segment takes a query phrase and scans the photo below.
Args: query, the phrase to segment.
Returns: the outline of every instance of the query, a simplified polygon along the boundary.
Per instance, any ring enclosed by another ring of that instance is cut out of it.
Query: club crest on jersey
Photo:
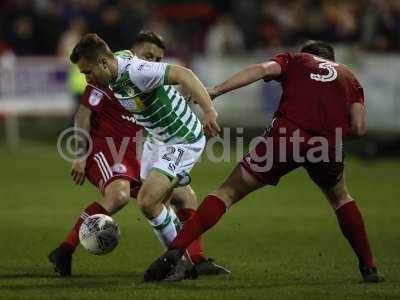
[[[100,92],[94,89],[90,92],[89,101],[90,105],[95,106],[97,106],[100,102],[103,96],[104,95]]]
[[[127,169],[125,165],[121,164],[116,164],[112,166],[112,171],[116,173],[123,174],[127,172]]]

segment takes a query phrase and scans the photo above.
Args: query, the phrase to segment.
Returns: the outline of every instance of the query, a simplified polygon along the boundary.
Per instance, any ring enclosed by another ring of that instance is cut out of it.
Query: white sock
[[[160,214],[155,219],[148,221],[152,226],[155,233],[161,244],[167,249],[174,239],[181,228],[181,224],[178,218],[172,208],[168,208],[163,204],[163,208]]]

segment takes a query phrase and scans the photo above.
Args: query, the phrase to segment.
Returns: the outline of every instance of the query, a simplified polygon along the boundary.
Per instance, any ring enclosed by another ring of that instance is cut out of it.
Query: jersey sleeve
[[[282,75],[286,74],[287,70],[288,69],[291,58],[291,57],[290,53],[282,53],[277,55],[273,58],[270,60],[277,62],[281,67],[281,73]]]
[[[89,85],[87,85],[81,99],[81,105],[85,106],[87,108],[95,112],[100,112],[102,108],[103,100],[104,97],[104,93],[97,89]]]
[[[169,70],[170,66],[165,63],[152,62],[136,59],[128,68],[129,75],[131,81],[142,91],[146,93],[151,91],[160,86],[164,85],[164,82],[168,75]]]
[[[355,103],[359,103],[364,105],[364,91],[360,83],[355,79],[352,85],[352,88],[350,94],[350,102],[351,104]]]

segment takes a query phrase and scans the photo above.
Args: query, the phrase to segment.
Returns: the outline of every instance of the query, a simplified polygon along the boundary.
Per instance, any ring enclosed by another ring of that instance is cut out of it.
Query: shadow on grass
[[[54,290],[72,289],[89,290],[94,289],[105,290],[128,289],[130,288],[145,291],[158,290],[178,290],[188,292],[194,292],[200,290],[198,289],[219,292],[223,292],[228,290],[233,291],[270,290],[277,289],[309,287],[310,288],[322,288],[327,289],[339,287],[360,286],[364,285],[358,281],[350,282],[345,280],[329,281],[307,281],[299,280],[275,282],[255,283],[242,283],[229,276],[218,277],[211,283],[208,278],[201,278],[197,280],[187,280],[183,282],[169,283],[165,282],[157,283],[144,283],[142,272],[125,272],[113,274],[81,274],[66,278],[62,278],[48,273],[28,273],[8,274],[0,274],[0,285],[0,290],[17,291]],[[393,282],[387,282],[382,285],[393,285]]]
[[[54,289],[73,289],[77,288],[82,289],[88,289],[99,288],[104,289],[122,286],[127,286],[130,282],[133,287],[133,283],[142,280],[142,273],[136,272],[128,273],[104,274],[81,274],[63,278],[49,273],[35,273],[25,272],[27,273],[7,274],[0,274],[0,290],[31,290]]]

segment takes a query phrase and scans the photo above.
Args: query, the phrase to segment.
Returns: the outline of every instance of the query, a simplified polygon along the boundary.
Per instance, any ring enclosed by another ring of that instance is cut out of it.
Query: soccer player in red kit
[[[269,81],[276,80],[281,83],[283,91],[280,104],[272,124],[265,134],[236,167],[221,187],[207,196],[202,203],[194,216],[179,233],[166,253],[150,265],[144,276],[146,281],[157,281],[177,276],[180,265],[178,258],[182,255],[184,249],[197,237],[215,225],[229,208],[254,190],[269,185],[277,185],[281,177],[299,167],[304,167],[313,181],[318,185],[335,211],[341,231],[350,244],[358,259],[360,272],[365,282],[383,282],[383,276],[377,272],[369,244],[363,218],[356,203],[347,190],[344,174],[344,167],[341,151],[341,139],[361,137],[365,132],[365,114],[363,88],[347,67],[335,61],[334,50],[331,45],[318,41],[308,41],[302,48],[300,52],[279,54],[269,61],[247,67],[231,77],[223,83],[208,89],[212,98],[259,80]]]
[[[80,107],[75,117],[75,126],[84,131],[90,133],[92,148],[89,156],[85,159],[78,158],[73,162],[71,175],[75,184],[82,185],[86,178],[101,191],[102,198],[92,203],[83,211],[63,242],[49,254],[49,259],[57,273],[62,276],[71,276],[72,255],[79,242],[79,228],[83,221],[88,217],[95,214],[113,215],[125,206],[131,197],[136,198],[141,185],[140,178],[140,164],[137,151],[138,134],[142,129],[128,111],[123,108],[110,89],[93,85],[89,81],[82,98]],[[177,188],[173,191],[171,202],[176,207],[176,215],[172,208],[168,208],[169,219],[175,224],[184,223],[193,216],[197,205],[197,200],[194,191],[188,186]],[[157,34],[153,32],[140,32],[137,36],[132,51],[140,58],[150,61],[160,61],[164,56],[165,44],[163,39]],[[202,239],[198,238],[187,250],[190,258],[200,275],[214,275],[230,273],[226,269],[205,258],[203,248]],[[87,146],[82,143],[76,146],[81,148],[82,153],[87,150]],[[156,229],[154,229],[157,236],[162,241]]]

